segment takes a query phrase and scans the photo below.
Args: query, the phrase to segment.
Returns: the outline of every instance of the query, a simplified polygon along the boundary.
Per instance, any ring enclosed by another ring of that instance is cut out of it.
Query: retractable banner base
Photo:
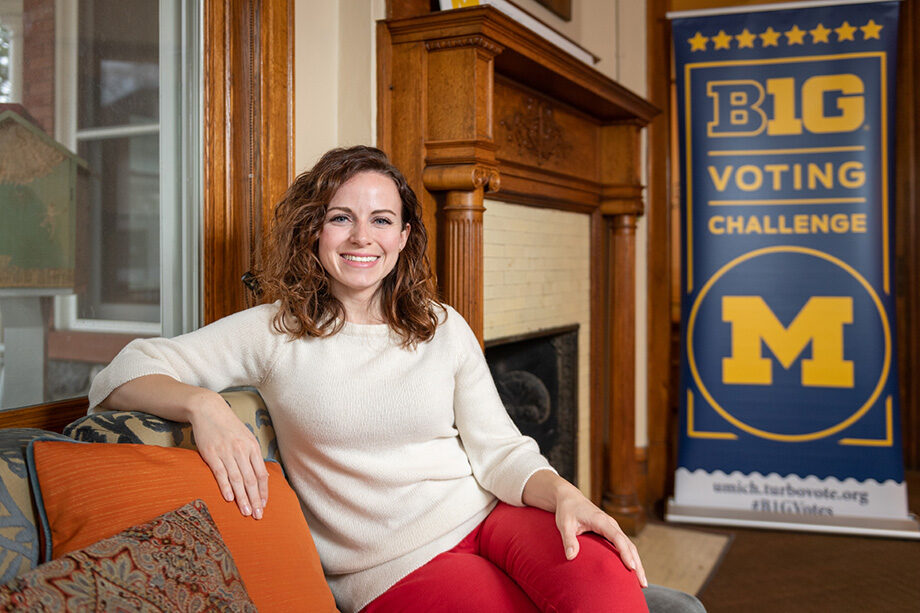
[[[836,516],[832,517],[814,516],[786,515],[775,513],[719,508],[689,506],[677,504],[672,497],[667,504],[665,519],[670,522],[773,529],[912,539],[920,540],[920,523],[913,514],[907,519],[888,519]]]
[[[839,479],[831,476],[821,479],[811,476],[768,474],[698,470],[690,471],[681,467],[676,470],[675,496],[667,502],[666,520],[677,522],[726,525],[900,538],[920,539],[920,524],[917,517],[907,511],[907,484],[889,479],[881,483],[872,478],[862,481],[852,478]]]

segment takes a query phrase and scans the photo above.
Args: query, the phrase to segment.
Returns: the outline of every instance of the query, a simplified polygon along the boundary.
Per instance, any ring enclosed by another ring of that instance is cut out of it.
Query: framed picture
[[[543,6],[561,18],[566,21],[570,21],[572,17],[572,0],[536,0],[537,3]]]
[[[532,15],[510,0],[439,0],[437,5],[442,10],[461,9],[478,6],[489,5],[502,12],[573,56],[589,65],[595,65],[600,59],[594,54],[543,21]],[[571,0],[536,0],[541,4],[567,20],[571,20]],[[558,12],[564,8],[565,15]]]

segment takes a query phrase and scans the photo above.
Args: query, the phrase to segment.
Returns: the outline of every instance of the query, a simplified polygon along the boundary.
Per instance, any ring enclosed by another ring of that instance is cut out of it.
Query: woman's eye
[[[338,215],[335,215],[328,220],[331,222],[337,223],[342,222],[347,222],[349,218],[345,215],[340,215],[342,214]]]
[[[386,218],[376,218],[374,221],[375,224],[380,225],[392,225],[393,222],[390,219]]]

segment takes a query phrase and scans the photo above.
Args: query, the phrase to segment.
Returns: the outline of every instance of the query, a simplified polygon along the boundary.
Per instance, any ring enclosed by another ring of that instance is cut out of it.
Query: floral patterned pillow
[[[249,597],[233,559],[203,501],[195,500],[169,513],[46,563],[19,577],[0,589],[0,611],[214,611],[255,612],[256,608]]]

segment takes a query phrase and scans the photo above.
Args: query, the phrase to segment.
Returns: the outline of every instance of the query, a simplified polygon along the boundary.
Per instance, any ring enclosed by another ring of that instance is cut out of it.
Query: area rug
[[[692,594],[699,594],[720,561],[731,541],[731,534],[683,528],[659,523],[648,523],[638,537],[633,538],[650,583],[669,587]]]

